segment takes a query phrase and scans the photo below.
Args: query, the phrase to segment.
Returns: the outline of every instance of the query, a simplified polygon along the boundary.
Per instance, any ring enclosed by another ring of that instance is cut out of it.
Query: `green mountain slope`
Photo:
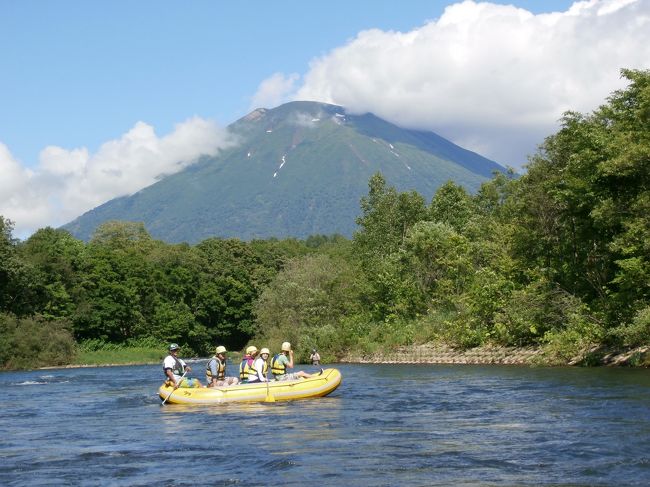
[[[224,151],[215,157],[205,157],[181,172],[171,175],[131,196],[114,199],[86,213],[63,227],[86,241],[98,225],[107,220],[142,221],[154,237],[169,242],[197,242],[212,236],[237,237],[244,239],[292,236],[302,238],[312,234],[352,234],[359,211],[359,199],[366,194],[369,177],[380,170],[389,184],[402,191],[415,189],[429,200],[438,187],[450,179],[473,191],[495,171],[505,169],[496,163],[455,145],[434,133],[405,130],[369,114],[358,116],[347,115],[342,107],[312,102],[292,102],[270,110],[256,110],[230,126],[240,142],[236,147]]]

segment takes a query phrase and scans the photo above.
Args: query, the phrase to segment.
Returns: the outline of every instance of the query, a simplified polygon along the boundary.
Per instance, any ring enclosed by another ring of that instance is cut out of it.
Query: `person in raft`
[[[248,382],[248,380],[250,369],[253,365],[257,353],[257,349],[254,345],[250,345],[252,346],[247,347],[246,352],[240,364],[239,370],[240,378],[240,382],[244,383]]]
[[[199,380],[194,378],[188,378],[183,376],[191,371],[191,367],[182,360],[177,357],[180,346],[173,342],[169,347],[169,355],[164,358],[163,365],[163,371],[169,385],[173,385],[174,389],[181,387],[193,388],[202,386]]]
[[[259,357],[255,359],[255,360],[249,371],[248,379],[248,383],[264,382],[268,382],[267,376],[268,368],[268,360],[270,353],[269,348],[262,348],[259,353]]]
[[[316,349],[312,349],[312,351],[310,357],[311,364],[316,366],[320,365],[320,361],[321,359],[319,354]]]
[[[226,349],[223,345],[216,347],[215,354],[208,363],[206,369],[206,375],[207,387],[218,387],[238,384],[239,379],[235,377],[226,377]]]
[[[315,376],[311,374],[302,371],[298,371],[291,373],[287,372],[287,369],[292,369],[294,366],[293,349],[292,351],[290,342],[284,342],[281,347],[281,353],[275,355],[271,362],[271,368],[274,378],[279,381],[288,380],[295,380],[301,378],[309,378]]]

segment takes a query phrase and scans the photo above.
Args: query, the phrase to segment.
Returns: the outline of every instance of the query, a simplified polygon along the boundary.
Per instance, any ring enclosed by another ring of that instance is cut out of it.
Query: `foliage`
[[[360,230],[355,234],[354,241],[356,247],[368,265],[373,265],[375,261],[398,250],[410,227],[424,218],[426,211],[424,199],[417,192],[400,193],[393,187],[388,187],[385,178],[378,173],[371,177],[369,184],[369,193],[360,200],[362,214],[357,220]]]
[[[516,230],[513,241],[516,254],[524,266],[543,268],[548,278],[598,310],[607,313],[607,326],[614,326],[627,320],[648,301],[649,293],[649,260],[650,215],[650,130],[650,75],[648,71],[623,70],[623,75],[631,82],[628,88],[614,93],[607,104],[588,116],[570,112],[564,115],[561,131],[545,140],[540,153],[532,161],[516,188],[514,195]]]
[[[626,324],[619,327],[612,331],[613,337],[625,347],[631,347],[631,348],[650,344],[650,306],[646,306],[646,307],[638,311],[630,324]]]
[[[259,338],[277,351],[282,341],[290,341],[299,354],[311,348],[329,349],[334,336],[341,327],[341,321],[344,316],[355,313],[359,308],[360,291],[358,270],[343,261],[337,261],[326,255],[315,255],[291,259],[286,267],[263,292],[255,304]]]
[[[30,369],[45,366],[69,364],[75,358],[75,343],[67,323],[63,321],[50,321],[38,316],[21,318],[10,314],[0,313],[0,335],[3,339],[0,343],[0,367],[8,369]]]
[[[468,280],[472,274],[472,265],[469,254],[469,242],[467,238],[460,234],[449,224],[436,222],[422,221],[413,226],[406,239],[403,246],[404,252],[408,257],[408,274],[415,276],[420,291],[424,294],[433,297],[432,302],[438,307],[449,307],[464,293],[468,284]]]
[[[471,197],[463,187],[458,185],[452,181],[448,181],[438,189],[433,198],[429,208],[430,220],[445,223],[449,225],[457,231],[461,232],[475,213],[475,204]]]
[[[13,222],[0,216],[0,312],[5,311],[20,315],[32,313],[38,308],[37,304],[42,298],[44,283],[40,280],[36,269],[19,256],[18,241],[12,237]]]
[[[584,305],[578,299],[542,278],[541,278],[520,289],[513,290],[508,299],[500,310],[495,314],[494,340],[501,344],[513,346],[523,346],[538,343],[549,333],[561,330],[569,323],[577,320],[584,321],[586,312]]]
[[[555,365],[578,364],[593,365],[589,361],[590,357],[603,341],[605,333],[601,324],[591,319],[584,313],[577,313],[571,315],[563,328],[550,331],[545,334],[543,342],[543,356],[546,364]]]

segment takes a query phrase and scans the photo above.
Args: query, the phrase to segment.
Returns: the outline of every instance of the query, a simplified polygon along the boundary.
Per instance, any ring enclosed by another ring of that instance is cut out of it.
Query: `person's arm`
[[[260,381],[264,382],[268,381],[265,375],[263,370],[264,368],[264,360],[260,358],[256,360],[255,366],[256,372]]]
[[[173,370],[174,362],[169,356],[164,359],[163,364],[163,369],[164,373],[167,378],[175,387],[177,386],[175,377],[173,373]]]
[[[180,382],[181,381],[177,382],[171,368],[165,368],[165,373],[168,379],[170,380],[173,385],[174,389],[176,389],[180,386]]]
[[[289,353],[289,357],[288,361],[286,365],[287,368],[291,368],[291,370],[294,366],[293,350],[290,350]]]
[[[191,372],[191,367],[183,361],[184,360],[179,359],[181,363],[182,364],[185,371],[187,373]]]
[[[218,374],[217,367],[217,361],[213,359],[210,361],[211,379],[211,384],[214,386],[218,385],[217,384],[217,372]]]

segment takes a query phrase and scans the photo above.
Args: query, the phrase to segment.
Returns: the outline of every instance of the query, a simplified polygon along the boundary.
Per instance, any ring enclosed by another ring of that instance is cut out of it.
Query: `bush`
[[[626,347],[636,347],[646,345],[650,345],[650,306],[637,311],[631,324],[621,326],[614,330],[612,334],[614,338]]]
[[[603,326],[585,313],[574,313],[569,317],[569,321],[565,329],[548,331],[544,336],[544,344],[542,358],[547,365],[563,365],[580,363],[586,365],[595,365],[590,362],[590,358],[601,343],[605,334]]]
[[[64,321],[49,321],[40,316],[19,318],[8,314],[0,314],[0,334],[3,338],[0,347],[0,367],[7,369],[31,369],[46,366],[59,366],[71,363],[75,357],[75,343],[68,323]]]
[[[513,291],[503,309],[495,315],[493,338],[497,343],[512,346],[523,346],[536,345],[543,341],[546,333],[551,332],[561,332],[569,323],[586,319],[587,310],[583,303],[576,297],[562,290],[555,284],[543,278],[539,278],[522,289]]]
[[[441,341],[455,348],[466,349],[481,346],[486,342],[487,336],[487,330],[483,324],[471,319],[470,315],[460,314],[453,319],[443,322],[439,336]]]

